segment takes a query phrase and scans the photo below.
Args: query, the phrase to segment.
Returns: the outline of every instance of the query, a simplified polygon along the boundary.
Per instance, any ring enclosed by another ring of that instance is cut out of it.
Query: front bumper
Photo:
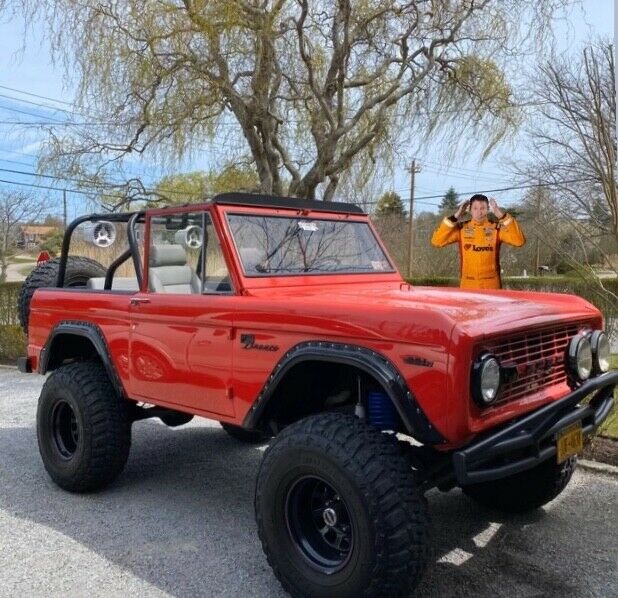
[[[556,436],[560,431],[577,422],[581,422],[583,434],[590,434],[606,419],[614,403],[613,392],[618,380],[618,371],[611,371],[587,381],[563,398],[545,406],[509,424],[497,432],[493,432],[475,440],[463,449],[454,452],[452,456],[455,475],[459,485],[466,485],[500,479],[531,468],[556,455]],[[592,399],[585,405],[577,405],[584,399],[594,393]]]

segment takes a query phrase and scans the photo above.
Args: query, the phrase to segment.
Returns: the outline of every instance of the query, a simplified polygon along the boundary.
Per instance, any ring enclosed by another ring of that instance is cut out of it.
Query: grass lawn
[[[31,256],[14,256],[10,258],[9,259],[9,263],[18,264],[22,263],[25,264],[36,262],[36,258]]]
[[[611,413],[599,430],[599,435],[610,437],[618,440],[618,409],[617,405],[618,401],[618,390],[614,392],[615,403]],[[612,369],[618,369],[618,355],[616,354],[611,356],[610,367]]]
[[[36,265],[36,262],[34,262],[29,265],[26,265],[18,269],[19,274],[23,276],[27,276],[33,270]]]

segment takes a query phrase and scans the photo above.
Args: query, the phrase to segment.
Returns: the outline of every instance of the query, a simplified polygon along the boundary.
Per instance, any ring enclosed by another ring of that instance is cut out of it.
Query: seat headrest
[[[171,266],[183,266],[187,264],[187,257],[185,251],[181,245],[175,244],[168,245],[154,245],[150,248],[149,261],[150,267]]]

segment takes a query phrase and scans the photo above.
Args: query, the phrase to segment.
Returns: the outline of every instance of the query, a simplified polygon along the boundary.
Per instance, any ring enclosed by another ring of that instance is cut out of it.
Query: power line
[[[38,155],[21,152],[13,150],[0,149],[0,152],[24,156],[37,158],[39,157]]]
[[[115,123],[102,121],[96,122],[54,121],[56,122],[39,121],[35,122],[33,121],[29,122],[25,121],[0,121],[0,125],[38,126],[112,126],[125,127],[131,124],[127,122],[117,122]]]
[[[54,187],[36,184],[13,181],[8,180],[0,178],[0,183],[27,187],[44,189],[56,191],[62,191],[63,188]],[[85,195],[92,195],[92,192],[74,189],[67,189],[69,192],[74,193]]]
[[[499,189],[481,190],[469,191],[461,194],[482,193],[494,193],[503,191],[516,190],[539,187],[549,187],[578,182],[589,182],[595,180],[590,178],[579,178],[553,182],[539,183],[507,187]],[[0,179],[0,183],[27,187],[44,189],[56,191],[62,191],[65,187],[54,187],[43,185]],[[432,196],[424,196],[415,200],[415,203],[420,203],[431,206],[436,207],[438,204],[421,200],[432,199],[441,199],[444,195],[436,195]],[[77,194],[90,195],[94,193],[78,189],[71,189],[67,188],[66,190]],[[367,200],[361,203],[368,205],[374,205],[378,203],[378,200]],[[183,194],[185,193],[172,190],[167,190],[168,193],[178,193]],[[68,180],[57,177],[54,177],[60,180]],[[147,188],[143,191],[148,192]],[[33,176],[39,176],[34,173]],[[0,169],[1,171],[6,169]]]
[[[121,181],[114,181],[106,183],[93,181],[87,181],[54,175],[18,170],[12,169],[0,168],[0,172],[5,172],[10,174],[14,174],[44,178],[65,182],[69,182],[87,186],[96,189],[111,191],[120,191],[129,184],[129,181],[119,182]],[[188,195],[185,191],[161,188],[159,192],[179,195]],[[143,186],[143,193],[154,193],[154,189]],[[48,188],[58,190],[57,186]],[[22,184],[16,182],[14,184]]]
[[[115,186],[122,186],[127,184],[125,183],[99,183],[95,181],[90,182],[66,177],[61,177],[54,175],[32,172],[19,170],[0,168],[0,172],[4,172],[12,174],[16,174],[44,178],[58,180],[82,184],[87,184],[93,187],[103,187],[109,189],[115,188]]]
[[[0,97],[11,100],[16,102],[23,103],[47,109],[49,111],[57,111],[66,113],[81,114],[69,109],[62,108],[28,100],[7,94],[0,94]]]
[[[1,109],[22,114],[30,116],[39,117],[42,115],[31,112],[21,110],[7,106],[0,106],[0,110]],[[56,119],[53,120],[55,120],[59,123],[63,122]],[[48,117],[51,118],[53,117]]]
[[[92,116],[87,114],[35,102],[0,93],[0,97],[8,98],[17,101],[50,109],[83,116]],[[453,114],[471,112],[476,112],[477,108],[462,108],[458,109],[431,110],[415,112],[414,115],[429,116],[440,114]],[[22,94],[72,106],[70,103],[45,96],[6,86],[0,85],[0,88]],[[112,126],[126,126],[131,123],[124,122],[116,123],[108,123],[104,121],[98,121],[88,122],[86,121],[82,123],[61,123],[67,126],[95,126],[99,125]],[[550,103],[549,101],[543,101],[539,102],[524,102],[511,104],[509,108],[519,108],[544,105]],[[52,123],[41,122],[39,123],[8,123],[0,122],[0,124],[47,125]],[[293,124],[304,123],[305,119],[286,119],[286,122]],[[234,122],[230,123],[219,123],[219,126],[229,126],[238,127],[239,123]],[[394,113],[395,118],[401,118],[409,116],[407,113]]]
[[[447,171],[452,170],[464,172],[474,174],[479,172],[479,168],[467,168],[433,160],[423,159],[423,165],[432,165],[435,167],[440,167]],[[502,173],[491,171],[484,171],[484,174],[490,175],[502,176]]]
[[[595,180],[589,177],[582,178],[572,179],[552,182],[519,185],[499,188],[459,192],[458,195],[469,195],[477,193],[495,193],[516,190],[520,190],[541,187],[547,187],[558,186],[571,183],[584,182],[591,182]],[[436,199],[442,199],[444,194],[438,195],[428,195],[415,198],[415,203],[423,203],[427,205],[431,205],[436,206],[437,204],[419,200]],[[379,201],[371,201],[363,202],[369,205],[377,204]]]
[[[483,180],[495,183],[500,181],[504,179],[504,174],[500,175],[492,176],[485,176],[482,174],[477,175],[457,172],[452,172],[450,175],[451,177],[471,180]],[[423,164],[424,169],[434,174],[443,175],[445,174],[445,171],[434,167]]]
[[[45,96],[22,90],[3,85],[0,85],[0,89],[3,89],[19,93],[33,97],[35,97],[46,100],[64,104],[67,105],[72,106],[72,104],[63,100],[59,100]]]
[[[583,182],[589,182],[595,180],[588,177],[584,177],[580,178],[553,182],[529,184],[499,188],[482,190],[467,191],[461,192],[461,195],[467,195],[477,193],[493,193],[514,190],[519,190],[540,187],[555,186],[572,183]],[[418,199],[441,199],[444,195],[436,195],[432,196],[425,196]]]
[[[23,165],[31,167],[34,166],[30,163],[29,163],[18,161],[8,159],[0,158],[0,162],[6,162],[16,164]]]

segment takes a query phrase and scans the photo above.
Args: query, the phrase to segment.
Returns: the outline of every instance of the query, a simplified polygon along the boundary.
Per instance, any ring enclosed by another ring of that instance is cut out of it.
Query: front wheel
[[[507,513],[521,513],[537,509],[554,499],[564,490],[573,475],[576,465],[576,457],[571,457],[559,465],[554,459],[549,459],[533,468],[502,479],[470,485],[462,488],[465,493],[483,506]]]
[[[407,596],[418,583],[428,561],[429,523],[426,502],[416,486],[407,460],[395,440],[351,416],[332,413],[309,417],[288,427],[276,437],[266,452],[257,477],[255,508],[259,535],[267,558],[282,586],[294,596],[339,598],[361,596]]]

